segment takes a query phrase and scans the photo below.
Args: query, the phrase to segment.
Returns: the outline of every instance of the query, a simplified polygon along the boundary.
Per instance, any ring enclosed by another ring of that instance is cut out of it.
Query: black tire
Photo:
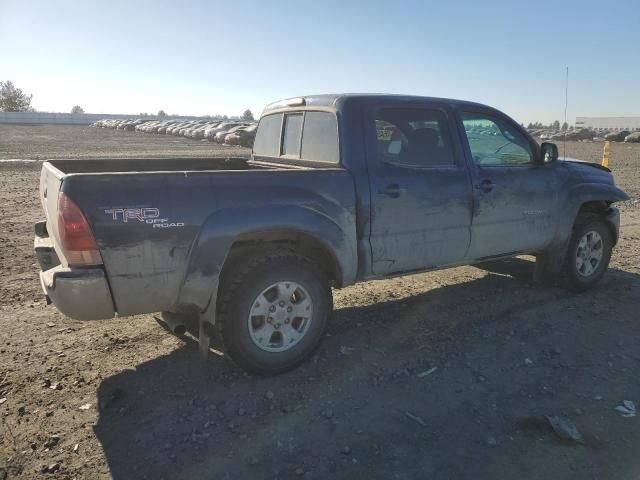
[[[274,375],[290,371],[298,366],[313,353],[319,344],[325,332],[332,309],[332,297],[329,279],[316,263],[294,251],[286,250],[276,250],[269,253],[248,259],[232,267],[233,271],[224,279],[220,312],[220,325],[225,349],[233,361],[246,371],[262,375]],[[294,345],[283,351],[266,351],[255,343],[251,335],[249,317],[255,302],[264,290],[279,282],[289,282],[301,285],[311,299],[312,305],[311,319],[301,339]]]
[[[571,288],[578,291],[583,291],[592,287],[602,278],[608,268],[613,246],[613,239],[611,231],[602,218],[602,217],[596,214],[582,214],[578,218],[575,224],[570,242],[567,250],[564,267],[564,272],[568,283]],[[581,273],[577,265],[581,239],[590,232],[595,232],[601,239],[602,256],[597,265],[588,275]]]

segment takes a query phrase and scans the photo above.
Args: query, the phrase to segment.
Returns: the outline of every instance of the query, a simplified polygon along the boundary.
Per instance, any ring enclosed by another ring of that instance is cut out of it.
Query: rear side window
[[[276,157],[280,156],[280,134],[282,122],[282,114],[275,114],[261,117],[254,142],[253,151],[255,156]]]
[[[264,116],[260,121],[253,149],[254,155],[260,157],[270,157],[274,158],[283,157],[318,162],[339,163],[338,129],[336,116],[331,112],[309,111]]]
[[[284,132],[282,146],[282,155],[299,157],[302,124],[303,120],[303,115],[301,114],[286,114],[284,124]]]
[[[314,112],[310,111],[305,114],[302,142],[301,158],[307,160],[335,163],[339,162],[337,123],[336,118],[333,114],[326,112]]]
[[[375,119],[378,153],[384,162],[398,165],[414,167],[449,167],[455,164],[454,155],[446,117],[441,111],[434,109],[410,108],[381,108],[376,113]]]

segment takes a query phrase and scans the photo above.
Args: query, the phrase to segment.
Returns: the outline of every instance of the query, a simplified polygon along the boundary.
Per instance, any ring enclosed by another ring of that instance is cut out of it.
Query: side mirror
[[[540,150],[541,152],[541,157],[544,164],[552,162],[558,160],[558,149],[555,143],[545,142],[541,144]]]

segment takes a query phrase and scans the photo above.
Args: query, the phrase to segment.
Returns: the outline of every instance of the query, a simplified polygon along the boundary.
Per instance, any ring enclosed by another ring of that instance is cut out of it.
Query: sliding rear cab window
[[[338,128],[335,113],[320,111],[302,111],[267,115],[261,118],[254,144],[253,152],[255,157],[282,158],[314,162],[339,164]]]

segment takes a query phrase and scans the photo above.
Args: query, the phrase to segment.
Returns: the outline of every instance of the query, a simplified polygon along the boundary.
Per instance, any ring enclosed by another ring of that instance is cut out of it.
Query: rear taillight
[[[93,236],[89,224],[79,208],[71,199],[61,192],[58,199],[58,234],[61,247],[69,265],[91,265],[100,264],[101,260],[97,245]]]

